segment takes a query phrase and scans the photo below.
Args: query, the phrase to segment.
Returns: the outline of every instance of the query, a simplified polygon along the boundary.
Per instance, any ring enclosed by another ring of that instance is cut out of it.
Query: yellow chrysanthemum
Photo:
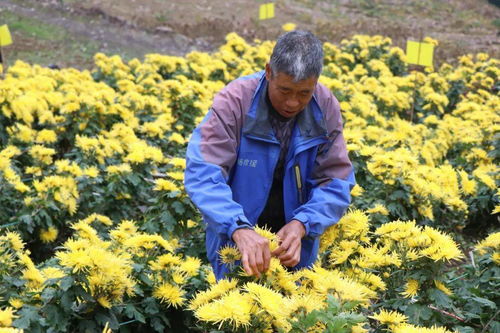
[[[40,240],[45,243],[49,243],[55,241],[58,235],[58,229],[52,226],[47,229],[44,229],[40,231]]]
[[[13,319],[17,317],[17,316],[14,315],[14,309],[10,307],[8,307],[0,311],[0,327],[8,327],[12,325],[12,323]]]
[[[408,318],[404,315],[399,313],[396,311],[387,311],[383,309],[380,312],[369,317],[378,321],[382,324],[389,325],[398,325],[407,322]]]
[[[413,279],[409,279],[406,284],[405,290],[401,293],[404,297],[410,298],[417,295],[419,288],[419,283],[417,280]]]
[[[444,293],[449,296],[453,294],[453,292],[448,288],[440,281],[436,280],[434,280],[434,283],[437,289],[438,289]]]
[[[172,285],[168,283],[165,283],[155,288],[153,292],[153,296],[157,298],[171,306],[178,307],[182,305],[185,301],[184,297],[185,291],[177,286]]]
[[[241,260],[241,254],[238,249],[232,246],[225,246],[219,250],[219,254],[221,262],[225,264],[234,264],[236,260]]]
[[[234,290],[221,298],[209,303],[207,303],[199,307],[195,312],[195,316],[200,320],[213,323],[220,326],[224,323],[227,323],[234,328],[249,327],[253,306],[253,302],[249,294],[241,294],[238,290]]]

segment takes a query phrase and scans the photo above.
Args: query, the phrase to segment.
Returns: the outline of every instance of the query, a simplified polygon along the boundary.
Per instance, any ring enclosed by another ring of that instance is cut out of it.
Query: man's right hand
[[[238,229],[233,233],[232,237],[238,248],[242,256],[241,262],[245,271],[248,275],[254,275],[260,277],[261,273],[266,272],[269,268],[271,256],[269,245],[269,240],[261,236],[252,229]]]

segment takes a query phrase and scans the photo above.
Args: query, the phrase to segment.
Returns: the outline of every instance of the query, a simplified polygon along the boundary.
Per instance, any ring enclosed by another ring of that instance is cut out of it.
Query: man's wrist
[[[306,233],[306,226],[300,221],[295,219],[293,220],[292,221],[292,222],[296,222],[296,225],[297,223],[299,230],[300,228],[301,238],[305,237]]]
[[[247,223],[243,221],[239,220],[236,222],[237,226],[234,230],[231,236],[231,238],[235,243],[236,241],[234,237],[237,231],[240,230],[245,229],[250,230],[254,230],[253,226],[248,223]]]
[[[233,233],[237,230],[243,228],[254,228],[246,218],[246,217],[242,215],[235,218],[233,223],[230,226],[227,232],[227,236],[231,241],[233,238]]]

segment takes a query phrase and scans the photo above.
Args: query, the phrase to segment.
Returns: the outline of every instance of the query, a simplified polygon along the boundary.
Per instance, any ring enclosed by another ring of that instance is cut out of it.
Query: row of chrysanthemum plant
[[[391,332],[446,332],[493,328],[499,323],[494,319],[500,249],[500,233],[492,234],[477,245],[469,254],[475,263],[469,267],[461,266],[462,253],[451,237],[430,227],[421,228],[412,221],[393,221],[369,232],[369,219],[377,217],[377,212],[350,211],[343,219],[342,223],[328,229],[322,240],[322,256],[313,268],[290,273],[276,258],[272,258],[269,271],[258,278],[247,276],[237,263],[241,256],[236,248],[226,247],[220,251],[220,259],[234,270],[224,279],[216,282],[209,268],[197,258],[183,255],[183,245],[176,239],[167,239],[159,235],[141,232],[133,221],[124,220],[112,226],[110,218],[95,214],[72,224],[73,236],[60,246],[53,257],[41,264],[34,264],[18,233],[10,232],[0,236],[0,327],[32,332],[59,331],[100,331],[105,325],[115,331],[155,330],[161,333],[164,329],[219,330],[230,332],[381,332],[387,329]],[[270,249],[275,248],[279,241],[276,235],[264,229],[256,228],[257,232],[269,239]]]

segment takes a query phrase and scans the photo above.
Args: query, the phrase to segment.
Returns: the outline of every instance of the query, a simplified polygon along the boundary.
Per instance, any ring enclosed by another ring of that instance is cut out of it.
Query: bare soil
[[[293,22],[300,28],[312,31],[325,41],[336,43],[355,34],[378,34],[391,37],[395,45],[405,48],[407,39],[417,40],[422,36],[429,36],[439,40],[440,44],[436,52],[436,64],[446,61],[453,62],[460,54],[486,52],[495,57],[500,57],[500,8],[483,0],[276,0],[276,18],[263,21],[258,20],[259,5],[268,1],[174,0],[0,0],[0,24],[6,23],[17,28],[11,28],[15,43],[4,50],[9,60],[20,59],[44,64],[55,63],[61,66],[92,67],[92,55],[96,52],[121,55],[125,58],[141,57],[148,53],[160,53],[180,56],[194,50],[211,52],[222,44],[227,33],[234,31],[250,41],[254,39],[275,39],[282,31],[281,27],[284,23]],[[33,29],[30,25],[30,19],[40,29]],[[44,33],[56,30],[58,34]]]

